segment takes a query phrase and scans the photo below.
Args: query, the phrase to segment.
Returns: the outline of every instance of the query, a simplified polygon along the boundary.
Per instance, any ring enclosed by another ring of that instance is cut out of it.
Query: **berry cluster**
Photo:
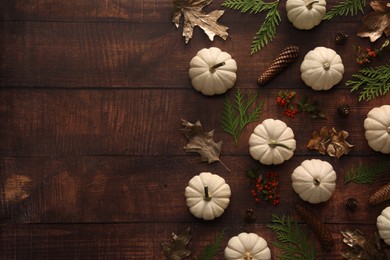
[[[292,118],[295,118],[295,116],[298,112],[298,109],[294,108],[292,104],[294,98],[296,94],[296,92],[294,91],[290,91],[286,90],[288,91],[279,91],[278,96],[276,101],[278,105],[284,108],[283,113],[285,115]]]
[[[389,46],[389,40],[387,40],[382,44],[381,48],[377,49],[365,48],[365,50],[362,50],[361,46],[357,46],[356,49],[356,59],[357,63],[361,65],[367,63],[371,62],[373,58],[377,57],[383,50],[385,47]]]
[[[254,198],[256,203],[259,203],[261,199],[265,199],[264,200],[269,202],[274,205],[275,205],[279,204],[280,196],[279,192],[278,179],[278,174],[274,172],[269,172],[268,174],[267,172],[265,179],[263,179],[261,174],[260,176],[255,179],[252,180],[254,187],[251,191],[252,195]]]

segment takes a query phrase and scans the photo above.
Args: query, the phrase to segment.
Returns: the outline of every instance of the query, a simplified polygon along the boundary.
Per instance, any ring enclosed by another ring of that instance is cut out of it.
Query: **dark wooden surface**
[[[351,93],[344,83],[360,68],[355,61],[354,45],[377,47],[384,41],[383,37],[374,43],[356,36],[363,15],[334,18],[309,31],[298,31],[287,20],[284,0],[279,5],[282,20],[274,41],[261,51],[251,56],[249,51],[250,43],[264,16],[244,14],[228,9],[218,22],[229,27],[229,38],[225,41],[216,36],[213,42],[197,27],[192,40],[186,45],[179,29],[171,22],[172,2],[168,0],[99,0],[95,1],[12,0],[0,2],[0,206],[0,259],[164,259],[161,242],[170,240],[170,235],[191,226],[193,239],[189,247],[195,252],[211,242],[216,233],[227,227],[223,248],[229,238],[243,231],[258,233],[269,242],[275,260],[278,252],[272,244],[276,237],[268,227],[272,214],[289,215],[300,221],[292,206],[301,201],[292,189],[290,177],[293,170],[305,159],[319,158],[332,164],[338,176],[336,192],[328,202],[318,205],[308,205],[326,224],[333,233],[336,246],[330,253],[319,250],[319,259],[340,259],[345,248],[339,231],[359,229],[369,235],[376,231],[376,218],[389,202],[373,207],[367,205],[368,195],[390,180],[388,172],[371,185],[343,184],[344,174],[359,163],[372,164],[382,160],[389,160],[389,156],[371,151],[364,137],[363,121],[371,108],[390,103],[389,95],[367,102],[358,102],[357,93]],[[222,131],[219,125],[225,95],[206,97],[192,89],[188,76],[189,62],[199,49],[215,46],[231,54],[238,64],[236,87],[240,87],[244,93],[256,90],[266,106],[259,122],[250,124],[244,131],[236,148],[230,136]],[[292,159],[279,166],[261,166],[265,170],[279,172],[282,198],[280,205],[255,204],[250,195],[245,170],[261,165],[250,157],[247,142],[253,128],[265,118],[277,118],[286,122],[294,131],[298,146]],[[232,188],[231,202],[225,213],[215,221],[207,222],[192,217],[185,203],[184,191],[189,179],[203,171],[209,171],[223,176]],[[305,53],[318,46],[333,48],[341,55],[345,66],[344,79],[330,91],[316,92],[305,86],[300,78],[299,67]],[[186,153],[182,148],[187,142],[179,132],[182,117],[192,122],[200,120],[206,130],[215,129],[215,141],[223,140],[221,159],[231,170],[230,174],[218,163],[201,163],[198,154]],[[349,142],[355,145],[351,153],[339,159],[331,158],[305,148],[312,132],[326,125],[350,132]],[[278,90],[291,89],[297,91],[297,99],[307,96],[316,101],[328,116],[328,121],[310,119],[304,113],[293,119],[284,117],[275,102]],[[282,49],[291,43],[299,46],[301,53],[297,61],[279,76],[262,88],[257,87],[256,80]],[[351,105],[351,115],[345,119],[337,115],[336,108],[342,101]],[[345,210],[345,200],[349,197],[358,198],[359,206],[355,213]],[[254,208],[258,215],[255,223],[249,224],[243,220],[246,208]],[[335,45],[334,36],[338,31],[350,35],[347,43],[342,46]],[[206,10],[222,9],[220,0],[215,0]],[[375,61],[375,65],[386,63],[387,57]],[[339,1],[331,0],[327,6],[334,6]],[[222,249],[216,259],[224,259]],[[303,222],[304,227],[318,244]]]

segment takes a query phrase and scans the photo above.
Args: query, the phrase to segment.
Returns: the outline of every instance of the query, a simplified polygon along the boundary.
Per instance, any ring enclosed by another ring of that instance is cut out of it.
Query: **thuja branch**
[[[267,227],[271,228],[275,233],[278,241],[273,243],[275,247],[281,250],[280,259],[291,259],[312,260],[316,259],[316,254],[317,254],[315,246],[313,242],[300,226],[298,226],[296,222],[294,222],[290,216],[284,216],[272,215],[272,224]]]
[[[364,9],[366,5],[366,0],[345,0],[343,1],[342,1],[338,4],[334,6],[328,11],[323,19],[326,20],[330,20],[335,17],[338,16],[346,16],[350,15],[351,16],[355,15],[359,12],[364,14]]]
[[[281,21],[280,15],[278,11],[279,0],[272,2],[267,3],[260,0],[225,0],[222,4],[222,6],[235,10],[241,11],[243,13],[249,12],[250,13],[257,14],[263,12],[267,12],[265,19],[257,32],[254,37],[250,47],[251,55],[259,51],[275,38],[276,32],[277,27]]]
[[[351,87],[351,92],[356,91],[360,91],[359,101],[364,100],[368,101],[380,96],[382,96],[390,92],[390,65],[384,65],[373,68],[369,67],[360,69],[357,74],[351,75],[358,80],[349,80],[344,84]]]
[[[367,184],[372,183],[379,174],[384,172],[390,170],[390,161],[383,161],[374,165],[370,165],[370,166],[360,164],[355,167],[351,169],[346,173],[344,182],[347,183],[352,182],[360,184]]]
[[[250,94],[245,98],[238,87],[233,101],[226,97],[224,105],[224,111],[223,111],[220,123],[223,130],[233,136],[236,147],[237,146],[240,135],[246,125],[257,120],[258,120],[259,116],[262,111],[264,106],[263,102],[258,105],[255,105],[258,95],[256,94]],[[251,109],[252,105],[254,107]]]

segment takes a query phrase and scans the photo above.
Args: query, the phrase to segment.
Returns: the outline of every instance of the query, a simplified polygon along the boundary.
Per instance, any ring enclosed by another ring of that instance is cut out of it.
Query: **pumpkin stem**
[[[206,184],[204,187],[204,200],[209,201],[211,200],[211,197],[209,196],[208,187]]]
[[[313,4],[320,2],[318,1],[312,1],[308,3],[307,2],[306,7],[307,9],[311,10],[313,6]]]
[[[245,252],[245,255],[244,256],[246,260],[252,260],[252,257],[250,252]]]
[[[212,73],[214,73],[218,67],[224,66],[226,64],[224,60],[223,62],[222,62],[215,64],[209,68],[209,71]]]
[[[319,186],[321,182],[320,179],[316,178],[312,180],[314,181],[313,182],[315,186]]]
[[[387,133],[389,133],[390,135],[390,127],[389,125],[386,129]]]
[[[278,146],[282,147],[289,150],[291,150],[293,149],[284,144],[276,142],[276,140],[270,140],[268,144],[271,148],[276,148]]]
[[[329,62],[325,62],[323,65],[323,69],[325,70],[329,70],[330,68],[330,63]]]

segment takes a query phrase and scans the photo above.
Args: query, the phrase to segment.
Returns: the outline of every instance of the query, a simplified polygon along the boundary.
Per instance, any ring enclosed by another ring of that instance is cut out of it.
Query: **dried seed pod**
[[[309,226],[314,232],[320,241],[320,242],[322,246],[326,251],[330,251],[334,245],[334,241],[332,235],[332,234],[322,221],[317,218],[311,211],[296,203],[295,208],[299,216],[305,221],[306,221]]]
[[[290,64],[293,63],[298,56],[299,52],[299,48],[297,46],[291,45],[282,50],[282,51],[278,56],[271,64],[259,77],[257,81],[258,85],[261,86],[265,84],[275,77],[277,75]]]
[[[348,198],[346,201],[346,206],[348,210],[349,208],[349,210],[353,211],[357,208],[358,204],[357,200],[354,198]]]
[[[343,45],[347,40],[349,36],[347,34],[341,33],[337,33],[335,36],[335,43],[338,45]]]
[[[379,204],[386,201],[390,199],[390,183],[388,183],[380,188],[374,193],[370,196],[369,200],[369,204],[372,206]]]
[[[244,218],[246,222],[251,223],[255,221],[256,219],[256,212],[252,209],[247,209],[245,213],[245,218]]]
[[[349,104],[344,103],[340,104],[337,108],[337,112],[338,110],[339,114],[343,116],[343,117],[347,117],[349,115],[350,111],[350,106],[348,105]]]

